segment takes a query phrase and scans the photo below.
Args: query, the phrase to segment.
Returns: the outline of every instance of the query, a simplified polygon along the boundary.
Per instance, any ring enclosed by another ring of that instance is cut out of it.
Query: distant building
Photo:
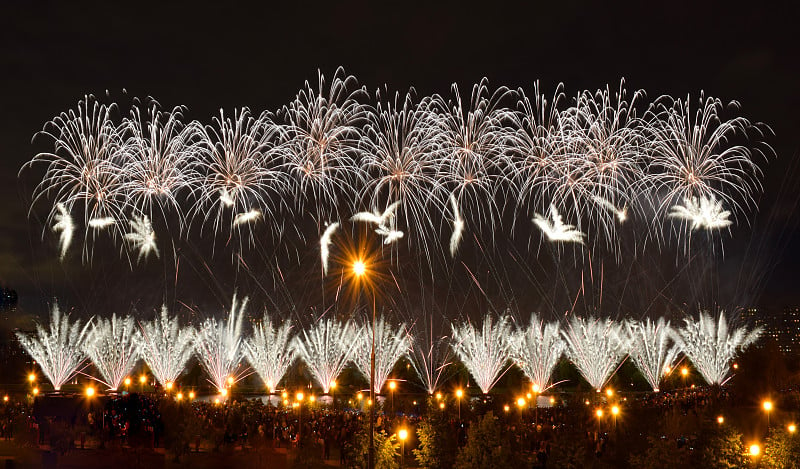
[[[762,337],[771,339],[776,343],[779,350],[786,355],[800,355],[800,306],[785,307],[781,310],[771,310],[760,308],[747,308],[742,313],[740,318],[751,326],[764,328]]]

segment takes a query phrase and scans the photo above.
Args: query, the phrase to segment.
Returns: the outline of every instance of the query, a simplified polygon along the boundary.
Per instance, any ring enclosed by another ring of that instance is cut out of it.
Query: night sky
[[[31,139],[44,123],[60,112],[71,108],[87,93],[123,100],[123,87],[129,96],[153,96],[166,106],[187,105],[187,117],[208,122],[218,109],[247,106],[254,110],[276,109],[291,100],[306,80],[315,80],[318,68],[330,76],[341,65],[371,91],[385,84],[399,91],[414,85],[420,95],[447,92],[452,81],[466,89],[485,75],[492,85],[530,88],[537,78],[548,94],[562,81],[569,95],[583,88],[615,87],[624,76],[629,90],[644,88],[650,97],[697,95],[700,90],[724,100],[739,100],[744,117],[768,124],[776,134],[767,138],[778,156],[765,167],[765,193],[752,226],[759,239],[747,242],[764,250],[771,274],[758,303],[774,307],[800,302],[796,281],[800,260],[800,235],[796,234],[797,162],[800,139],[800,45],[797,33],[800,11],[796,2],[734,4],[726,1],[702,6],[694,2],[633,2],[612,7],[603,2],[558,1],[550,2],[433,2],[436,6],[396,2],[259,2],[254,5],[192,2],[61,2],[5,1],[0,8],[0,192],[0,285],[18,290],[22,307],[35,309],[47,298],[59,294],[72,273],[58,264],[56,252],[42,256],[41,224],[27,221],[32,178],[17,179],[20,166],[48,145]]]

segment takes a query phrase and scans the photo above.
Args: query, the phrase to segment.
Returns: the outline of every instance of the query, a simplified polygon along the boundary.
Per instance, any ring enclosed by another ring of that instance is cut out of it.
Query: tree
[[[686,463],[690,457],[690,453],[685,446],[680,448],[674,440],[649,436],[648,439],[648,447],[643,453],[635,454],[630,457],[630,463],[631,467],[643,469],[669,469],[677,467]]]
[[[375,456],[375,469],[396,469],[400,466],[398,460],[399,454],[399,446],[396,435],[387,435],[384,431],[374,432]],[[369,449],[369,430],[368,421],[365,420],[360,430],[355,434],[351,445],[350,452],[352,457],[348,458],[348,467],[355,468],[366,468]]]
[[[507,469],[513,466],[513,462],[509,439],[504,433],[492,412],[489,412],[469,428],[467,444],[459,451],[456,461],[456,467],[463,469]]]
[[[451,428],[441,412],[429,412],[427,417],[422,421],[417,428],[419,443],[418,448],[412,451],[420,467],[426,469],[439,469],[450,468],[454,466],[457,446],[457,434]]]
[[[699,446],[703,448],[702,459],[702,467],[712,468],[731,469],[747,467],[748,461],[745,448],[742,442],[742,434],[728,426],[724,426],[718,430],[710,432],[707,444]]]
[[[558,469],[581,469],[587,467],[586,461],[587,457],[586,443],[583,436],[578,433],[567,433],[558,436],[552,446],[552,454],[548,463],[548,467],[552,467]]]
[[[800,468],[800,439],[781,428],[772,428],[766,441],[763,455],[760,462],[760,467],[772,469],[795,469]]]

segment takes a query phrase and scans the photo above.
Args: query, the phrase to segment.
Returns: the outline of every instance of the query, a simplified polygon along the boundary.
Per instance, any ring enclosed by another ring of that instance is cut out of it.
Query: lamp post
[[[303,392],[298,392],[296,395],[296,399],[298,403],[299,422],[298,429],[297,443],[299,448],[301,447],[302,439],[301,441],[302,435],[302,402],[305,396],[304,396]]]
[[[772,411],[773,407],[773,403],[769,400],[765,400],[762,404],[762,406],[766,413],[767,419],[767,427],[769,430],[770,422],[770,412]]]
[[[402,468],[404,464],[404,443],[408,436],[408,432],[405,428],[398,430],[398,437],[401,443],[401,455],[400,468],[403,469]]]
[[[391,380],[390,382],[389,380],[388,386],[390,391],[391,411],[394,416],[393,396],[395,390],[397,385],[395,381]]]
[[[335,380],[330,382],[330,387],[332,400],[332,404],[334,412],[335,412],[336,408],[335,391],[337,384]]]
[[[375,341],[376,317],[375,296],[374,292],[370,292],[372,303],[372,325],[370,361],[370,401],[374,405],[370,405],[369,420],[369,440],[368,463],[368,469],[374,469],[374,461],[375,451],[374,443],[375,399],[375,394],[374,390],[375,384]],[[367,266],[363,260],[357,259],[352,266],[352,272],[356,279],[360,280],[367,275]]]
[[[461,421],[461,410],[460,412],[461,406],[461,399],[463,396],[463,390],[459,388],[460,389],[457,389],[455,393],[458,403],[458,412],[459,424]]]
[[[535,383],[532,385],[533,399],[535,407],[535,414],[534,425],[538,427],[538,395],[541,391],[539,384]]]

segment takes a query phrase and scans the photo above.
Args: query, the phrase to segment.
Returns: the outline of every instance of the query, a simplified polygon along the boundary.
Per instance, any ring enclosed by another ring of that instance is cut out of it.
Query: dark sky
[[[800,18],[797,2],[717,2],[701,5],[694,1],[642,2],[558,1],[423,2],[424,6],[406,2],[256,2],[253,6],[222,1],[206,5],[201,2],[59,2],[23,0],[1,2],[0,17],[0,177],[0,284],[18,289],[24,298],[55,294],[51,288],[68,272],[34,254],[42,249],[40,225],[28,223],[26,213],[30,188],[16,179],[20,166],[45,147],[30,140],[44,123],[88,93],[119,95],[124,87],[130,96],[153,96],[166,106],[187,105],[190,117],[206,121],[221,107],[248,106],[255,110],[275,109],[288,102],[307,79],[315,79],[318,68],[330,74],[341,64],[371,90],[385,83],[400,91],[414,85],[420,94],[446,92],[453,81],[467,87],[486,75],[492,84],[529,88],[537,78],[548,92],[563,81],[569,93],[616,83],[625,76],[629,89],[644,88],[650,97],[700,92],[742,103],[742,115],[769,124],[776,134],[768,140],[779,157],[768,166],[760,225],[771,225],[764,241],[775,269],[767,288],[772,303],[800,301],[800,295],[791,296],[800,259],[796,236],[788,237],[797,220],[789,211],[797,197],[795,186],[779,191],[782,178],[800,174],[791,170],[800,146],[800,42],[796,30]]]

